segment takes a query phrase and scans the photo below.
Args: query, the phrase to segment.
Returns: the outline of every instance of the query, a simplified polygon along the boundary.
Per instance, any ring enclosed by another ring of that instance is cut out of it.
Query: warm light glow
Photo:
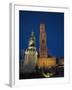
[[[56,64],[56,59],[54,58],[39,58],[38,61],[38,67],[46,67],[55,66]]]

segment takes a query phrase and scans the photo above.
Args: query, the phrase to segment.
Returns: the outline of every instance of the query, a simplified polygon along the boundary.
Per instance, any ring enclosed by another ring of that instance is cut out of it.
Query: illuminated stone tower
[[[48,54],[47,56],[47,49],[46,38],[45,25],[46,24],[40,24],[40,44],[39,53],[41,58],[47,58]]]
[[[24,63],[24,72],[27,73],[34,72],[35,71],[35,67],[37,62],[37,56],[38,54],[36,50],[35,41],[35,37],[34,32],[32,32],[30,37],[28,47],[25,52]]]

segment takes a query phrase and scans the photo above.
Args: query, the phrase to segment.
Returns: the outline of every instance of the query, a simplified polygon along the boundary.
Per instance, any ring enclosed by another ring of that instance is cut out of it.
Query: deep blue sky
[[[39,31],[40,23],[45,23],[46,29],[47,39],[47,43],[48,53],[53,56],[58,57],[63,57],[64,55],[64,13],[50,12],[45,12],[29,11],[19,11],[19,49],[20,51],[23,50],[25,51],[28,46],[28,42],[32,31],[36,32],[35,33],[36,41],[36,47],[38,52],[39,48]]]

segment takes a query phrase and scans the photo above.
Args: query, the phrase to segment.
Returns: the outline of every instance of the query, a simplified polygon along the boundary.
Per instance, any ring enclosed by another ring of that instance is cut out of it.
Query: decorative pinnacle
[[[35,46],[35,37],[34,32],[31,32],[31,36],[29,42],[29,46]]]

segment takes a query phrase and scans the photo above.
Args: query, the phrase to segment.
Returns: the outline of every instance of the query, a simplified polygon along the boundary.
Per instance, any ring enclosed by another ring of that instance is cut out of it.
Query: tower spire
[[[31,32],[31,36],[29,42],[29,46],[35,46],[35,37],[34,32]]]

